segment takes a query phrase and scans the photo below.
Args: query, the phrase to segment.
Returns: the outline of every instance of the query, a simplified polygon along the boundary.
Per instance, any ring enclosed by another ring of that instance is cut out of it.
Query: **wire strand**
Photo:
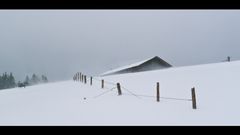
[[[115,87],[111,89],[102,93],[98,95],[93,97],[94,98],[100,97],[101,96],[111,91],[117,87]]]
[[[130,93],[129,95],[132,95],[140,99],[140,97],[144,97],[155,98],[155,96],[146,95],[136,94],[132,92],[130,92],[132,91],[122,86],[121,87],[129,93]],[[180,98],[168,97],[161,97],[159,98],[165,99],[176,100],[191,101],[193,100],[191,99]],[[110,89],[106,87],[103,89],[107,89],[109,91],[106,91],[94,97],[95,98],[96,98],[105,94],[111,91],[117,87],[114,87]],[[104,80],[105,83],[108,84],[115,85],[117,84],[109,81]],[[97,79],[96,77],[92,77],[93,80],[96,80],[101,82],[103,80],[101,79]],[[86,80],[88,80],[91,78],[87,76]],[[129,94],[124,93],[122,94],[127,95]]]
[[[138,98],[141,98],[129,90],[122,86],[121,87],[126,90],[131,94]]]

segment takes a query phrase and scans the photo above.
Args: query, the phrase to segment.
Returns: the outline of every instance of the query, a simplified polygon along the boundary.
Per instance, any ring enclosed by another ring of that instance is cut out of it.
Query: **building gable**
[[[116,70],[109,71],[103,74],[104,75],[120,74],[125,73],[131,73],[145,71],[161,69],[166,68],[172,67],[173,66],[163,60],[157,56],[156,56],[152,58],[144,61],[143,62],[139,62],[135,64],[130,64],[134,66],[128,66],[130,67],[125,66],[125,68],[118,68],[119,70],[114,69]]]

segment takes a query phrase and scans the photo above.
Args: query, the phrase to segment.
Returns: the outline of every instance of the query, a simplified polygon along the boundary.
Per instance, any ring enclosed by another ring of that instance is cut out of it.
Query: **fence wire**
[[[132,90],[127,89],[129,88],[123,87],[121,84],[121,88],[131,94],[129,94],[123,93],[123,95],[131,95],[137,97],[138,99],[142,99],[140,97],[156,98],[156,96],[146,95],[140,94],[136,94],[132,92]],[[161,96],[159,97],[163,99],[174,100],[190,101],[192,101],[192,99],[183,98],[167,97],[161,97]],[[93,98],[97,98],[111,91],[112,91],[118,87],[114,87],[110,89],[106,87],[102,88],[108,90],[106,91],[105,91],[98,95],[93,97]],[[104,82],[104,83],[116,86],[116,83],[108,81],[107,81],[103,79],[99,79],[96,77],[92,77],[93,78],[92,79],[100,82],[101,84],[102,80],[104,80]],[[76,81],[83,82],[84,84],[84,79],[81,81],[77,79],[77,75],[75,76],[74,76],[76,80],[73,81]],[[90,79],[91,77],[88,76],[87,75],[86,80],[89,80],[90,83]]]
[[[115,87],[110,89],[109,90],[102,93],[98,95],[93,97],[94,98],[100,97],[101,96],[111,91],[117,87]]]

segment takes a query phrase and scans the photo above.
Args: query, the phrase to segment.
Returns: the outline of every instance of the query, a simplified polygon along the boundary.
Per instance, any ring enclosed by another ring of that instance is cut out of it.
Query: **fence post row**
[[[120,83],[117,83],[118,95],[122,95]]]
[[[157,82],[157,86],[156,87],[157,93],[156,98],[158,103],[160,100],[160,95],[159,86],[159,82]]]
[[[196,98],[195,89],[194,86],[191,90],[192,98],[192,107],[193,109],[197,109],[196,102]]]
[[[73,77],[73,80],[76,81],[78,80],[85,83],[85,84],[87,83],[87,79],[86,75],[85,75],[80,72],[81,73],[77,72]],[[191,88],[192,103],[192,107],[193,109],[197,109],[196,97],[195,88],[194,86],[193,88]],[[160,86],[158,81],[156,84],[156,98],[157,102],[160,102]],[[117,83],[117,85],[118,95],[122,95],[121,87],[120,83]],[[101,87],[103,90],[104,86],[104,79],[102,79],[101,82]],[[92,82],[93,78],[91,75],[90,80],[90,85],[92,85]]]

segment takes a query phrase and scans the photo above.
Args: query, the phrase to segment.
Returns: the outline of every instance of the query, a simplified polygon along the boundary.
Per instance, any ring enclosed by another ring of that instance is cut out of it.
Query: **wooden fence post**
[[[192,107],[193,109],[197,109],[196,102],[195,88],[194,87],[191,89],[192,99]]]
[[[118,95],[122,95],[120,83],[117,83]]]
[[[84,77],[85,85],[87,83],[86,74]]]
[[[84,81],[84,77],[83,73],[81,77],[82,79],[81,78],[82,81],[83,83]]]
[[[81,75],[82,77],[82,73],[80,71],[79,80],[80,82],[82,80]]]
[[[92,75],[90,78],[90,85],[92,85]]]
[[[157,86],[156,87],[157,93],[156,98],[158,103],[160,100],[160,95],[159,86],[159,82],[157,82]]]
[[[102,82],[101,85],[102,90],[104,87],[104,81],[103,78],[101,82]]]

